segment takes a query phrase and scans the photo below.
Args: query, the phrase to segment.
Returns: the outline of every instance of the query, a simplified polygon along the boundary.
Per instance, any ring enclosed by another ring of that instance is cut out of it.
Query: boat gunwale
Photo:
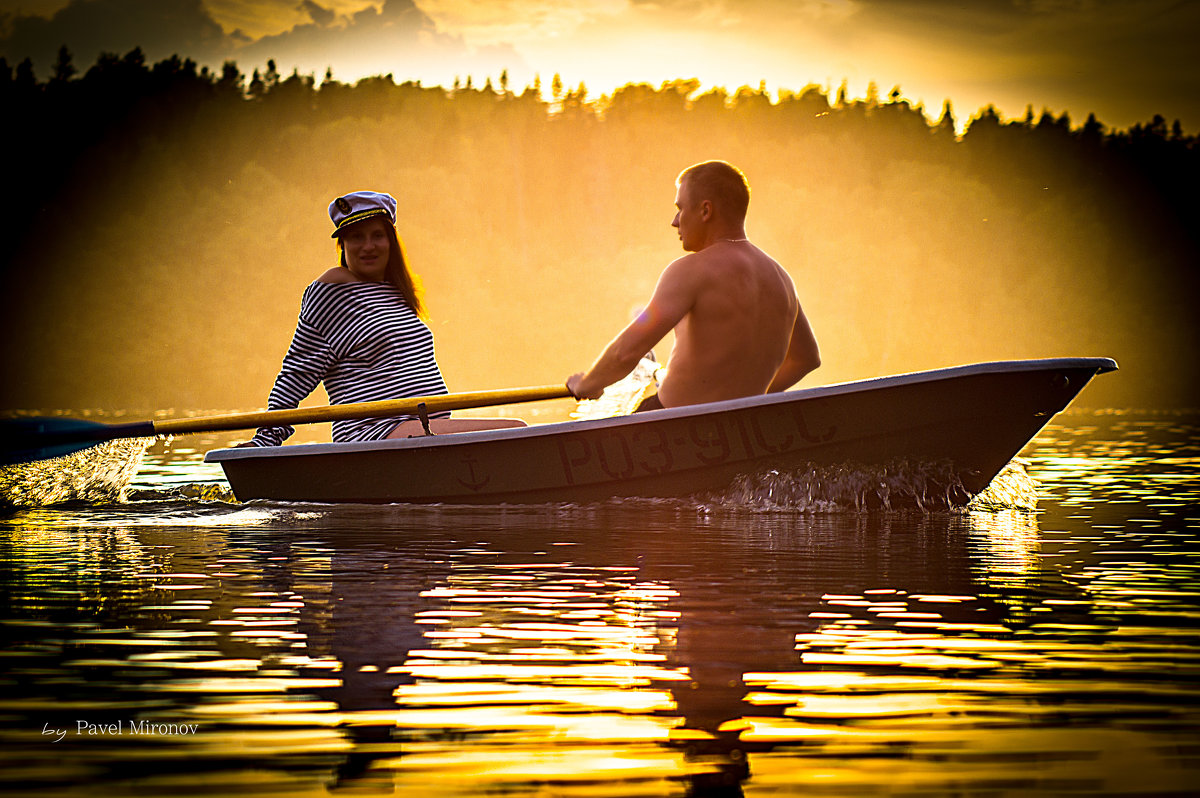
[[[206,453],[204,462],[224,462],[234,460],[418,449],[447,446],[464,446],[502,440],[531,438],[617,426],[624,427],[666,420],[818,399],[829,397],[981,375],[1069,369],[1094,369],[1095,375],[1118,369],[1114,359],[1101,357],[1070,357],[977,363],[866,379],[760,395],[596,419],[570,420],[503,429],[372,441],[307,443],[265,447],[242,447],[215,449]]]

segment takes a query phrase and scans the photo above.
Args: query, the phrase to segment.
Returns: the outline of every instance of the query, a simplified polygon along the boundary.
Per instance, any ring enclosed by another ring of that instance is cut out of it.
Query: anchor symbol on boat
[[[469,470],[470,476],[470,481],[459,478],[458,482],[474,492],[478,492],[480,490],[490,482],[490,476],[486,475],[477,478],[474,467],[477,461],[474,457],[464,457],[462,462],[466,464]]]

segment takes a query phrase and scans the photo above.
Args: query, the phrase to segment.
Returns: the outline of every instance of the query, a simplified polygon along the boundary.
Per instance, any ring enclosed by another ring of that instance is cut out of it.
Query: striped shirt
[[[364,282],[330,283],[315,281],[303,293],[298,325],[268,399],[268,410],[294,408],[323,381],[332,405],[448,393],[435,357],[433,335],[393,284]],[[337,442],[385,439],[398,425],[416,415],[333,421],[332,439]],[[259,428],[252,442],[262,446],[278,446],[295,431],[291,426]],[[449,417],[448,411],[429,414],[435,418]]]

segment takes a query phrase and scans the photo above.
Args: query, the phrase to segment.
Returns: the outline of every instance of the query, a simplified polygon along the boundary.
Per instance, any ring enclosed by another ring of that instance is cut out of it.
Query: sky
[[[863,97],[871,81],[885,97],[897,85],[908,100],[922,103],[933,118],[949,99],[960,124],[990,103],[1006,118],[1022,118],[1028,107],[1083,122],[1090,112],[1110,128],[1124,129],[1160,114],[1170,123],[1178,118],[1188,133],[1200,132],[1200,69],[1191,48],[1200,36],[1200,2],[1191,0],[603,0],[0,0],[0,54],[12,65],[32,57],[38,79],[48,78],[59,47],[66,43],[82,72],[103,52],[124,53],[140,45],[151,62],[176,54],[213,67],[234,59],[246,74],[274,59],[282,75],[297,70],[322,80],[328,68],[344,83],[375,74],[445,86],[470,75],[477,86],[507,70],[510,88],[521,89],[539,76],[546,89],[557,72],[569,88],[584,82],[593,98],[628,82],[660,83],[679,78],[699,78],[704,88],[766,85],[770,92],[816,84],[834,93],[844,81],[851,97]]]

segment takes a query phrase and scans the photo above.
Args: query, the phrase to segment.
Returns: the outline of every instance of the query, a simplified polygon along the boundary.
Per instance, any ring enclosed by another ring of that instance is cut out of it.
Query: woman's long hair
[[[385,275],[387,281],[396,287],[419,318],[427,321],[427,312],[423,302],[424,289],[420,277],[409,269],[407,256],[394,226],[384,221],[384,225],[389,241],[389,252]],[[339,234],[338,246],[341,267],[347,267],[344,246]],[[356,225],[351,225],[347,230]]]

